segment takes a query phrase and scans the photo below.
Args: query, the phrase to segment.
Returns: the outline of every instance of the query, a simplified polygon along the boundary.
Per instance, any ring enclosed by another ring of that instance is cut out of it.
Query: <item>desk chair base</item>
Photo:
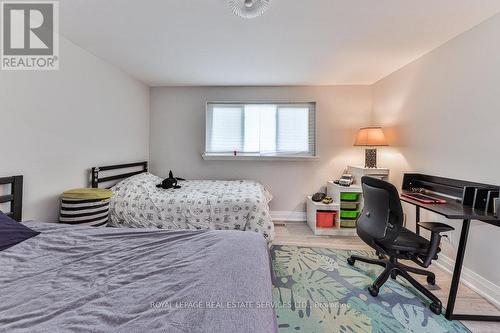
[[[441,314],[442,308],[442,303],[438,298],[422,285],[407,273],[410,272],[416,274],[427,276],[427,282],[431,285],[435,285],[435,274],[431,272],[402,264],[397,261],[397,259],[392,257],[388,259],[372,259],[353,255],[347,259],[348,264],[352,266],[354,265],[355,261],[359,261],[384,267],[384,270],[369,288],[367,289],[373,297],[377,296],[382,286],[389,278],[396,279],[397,276],[401,276],[406,280],[414,287],[431,300],[432,302],[429,307],[432,312],[438,315]]]

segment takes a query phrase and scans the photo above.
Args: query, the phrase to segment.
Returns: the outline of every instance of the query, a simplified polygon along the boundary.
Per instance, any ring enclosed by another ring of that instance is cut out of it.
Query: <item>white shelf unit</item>
[[[356,234],[355,227],[342,227],[340,219],[341,211],[341,193],[356,193],[360,195],[357,201],[348,201],[349,203],[353,203],[357,205],[356,211],[362,211],[364,200],[363,202],[362,190],[361,186],[356,185],[352,185],[348,187],[336,184],[332,181],[328,181],[327,186],[327,194],[332,197],[335,202],[339,204],[339,228],[342,230],[352,230],[354,235]]]
[[[320,235],[353,236],[357,234],[354,228],[340,228],[340,206],[339,201],[328,204],[324,204],[321,202],[316,202],[312,201],[312,196],[307,196],[307,222],[310,228],[315,235]],[[334,227],[328,228],[322,228],[316,226],[316,215],[317,211],[336,211],[337,213]]]
[[[356,185],[352,185],[348,187],[347,186],[343,186],[336,184],[332,181],[328,181],[327,184],[327,195],[332,197],[334,202],[339,204],[339,208],[341,200],[340,195],[342,192],[351,193],[362,193],[362,189],[361,186]],[[360,202],[362,205],[362,195],[360,198]]]
[[[356,211],[362,212],[364,202],[361,185],[361,177],[365,175],[385,180],[388,180],[389,176],[389,169],[383,168],[368,168],[357,166],[348,166],[347,171],[354,176],[354,184],[348,187],[336,184],[332,181],[328,181],[327,186],[327,195],[332,197],[334,203],[330,204],[324,204],[320,202],[313,202],[311,196],[307,196],[307,223],[315,235],[357,236],[356,227],[341,227],[341,193],[359,193],[359,197],[357,201],[346,201],[357,205]],[[335,226],[330,228],[322,228],[316,226],[316,214],[318,210],[329,211],[337,211]]]

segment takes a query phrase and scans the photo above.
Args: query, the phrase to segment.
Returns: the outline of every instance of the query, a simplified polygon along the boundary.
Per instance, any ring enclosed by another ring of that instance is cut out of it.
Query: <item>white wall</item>
[[[339,177],[348,162],[358,164],[363,161],[363,149],[352,147],[358,127],[368,124],[371,110],[371,89],[367,86],[335,86],[330,87],[160,87],[151,89],[151,132],[150,159],[152,172],[165,177],[171,168],[177,176],[193,179],[254,179],[263,183],[273,193],[274,198],[270,205],[272,211],[298,212],[302,215],[305,210],[305,196],[316,192],[330,180]],[[317,140],[320,159],[316,161],[204,161],[201,156],[204,150],[205,138],[205,105],[207,101],[250,101],[317,102]]]
[[[454,39],[425,56],[373,85],[374,122],[386,127],[392,143],[401,154],[381,157],[381,163],[390,167],[393,181],[399,183],[403,171],[415,171],[448,177],[494,184],[500,184],[500,147],[498,138],[500,118],[500,34],[500,14]],[[470,240],[466,252],[465,266],[500,287],[500,267],[495,259],[500,250],[500,228],[475,221],[470,231]],[[447,247],[445,253],[453,259],[460,231],[460,222],[448,222],[456,228],[452,238],[452,246]],[[428,219],[438,218],[429,214]],[[407,210],[413,218],[413,210]],[[495,296],[500,300],[500,295]]]
[[[24,219],[56,221],[58,213],[58,194],[66,189],[87,185],[88,167],[95,165],[150,159],[152,172],[165,177],[171,168],[176,175],[192,179],[223,179],[246,178],[258,180],[267,186],[275,196],[270,209],[279,212],[304,212],[304,196],[321,190],[327,180],[338,177],[347,164],[362,164],[364,149],[351,147],[358,127],[374,123],[385,126],[392,148],[381,149],[379,165],[390,167],[393,182],[399,185],[403,171],[415,171],[500,185],[498,166],[500,160],[497,136],[500,114],[500,15],[491,19],[377,83],[373,86],[289,87],[160,87],[151,89],[63,38],[61,39],[60,70],[52,72],[0,71],[0,117],[2,128],[2,158],[0,162],[0,175],[25,174]],[[200,157],[204,149],[205,105],[206,101],[236,101],[317,102],[318,150],[321,158],[317,161],[205,161]],[[500,229],[476,222],[471,230],[466,262],[467,267],[496,285],[500,285],[500,270],[494,261],[494,253],[500,252]],[[444,249],[449,257],[458,243],[459,223],[453,223],[457,230],[453,235],[452,244]],[[409,216],[413,217],[413,209],[406,207]]]
[[[87,186],[88,168],[92,166],[125,161],[148,160],[149,116],[149,91],[148,87],[61,37],[60,46],[60,71],[0,71],[0,118],[2,143],[0,165],[0,177],[21,174],[25,175],[24,198],[24,219],[35,219],[45,221],[56,221],[58,216],[58,194],[69,188]]]

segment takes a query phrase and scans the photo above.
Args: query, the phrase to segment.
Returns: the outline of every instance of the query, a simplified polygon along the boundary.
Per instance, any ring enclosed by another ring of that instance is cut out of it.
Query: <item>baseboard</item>
[[[500,286],[498,286],[464,266],[463,265],[461,276],[461,282],[468,287],[496,306],[500,310]],[[433,262],[443,269],[451,274],[452,274],[454,269],[455,261],[446,256],[440,254],[438,261]]]
[[[271,211],[270,213],[273,221],[294,222],[305,222],[306,220],[306,213],[304,212],[292,211]]]

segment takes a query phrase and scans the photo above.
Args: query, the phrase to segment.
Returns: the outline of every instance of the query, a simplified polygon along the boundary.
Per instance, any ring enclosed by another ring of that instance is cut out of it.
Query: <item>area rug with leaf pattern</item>
[[[460,321],[449,321],[442,315],[436,315],[428,309],[429,301],[408,283],[399,277],[396,281],[389,279],[381,289],[378,297],[372,297],[366,289],[381,272],[381,267],[357,262],[354,267],[347,264],[347,258],[352,254],[375,257],[374,252],[288,246],[273,246],[271,250],[273,269],[273,295],[276,308],[276,314],[280,332],[298,332],[317,333],[321,332],[344,333],[372,332],[376,333],[425,332],[433,333],[450,332],[470,332]]]

